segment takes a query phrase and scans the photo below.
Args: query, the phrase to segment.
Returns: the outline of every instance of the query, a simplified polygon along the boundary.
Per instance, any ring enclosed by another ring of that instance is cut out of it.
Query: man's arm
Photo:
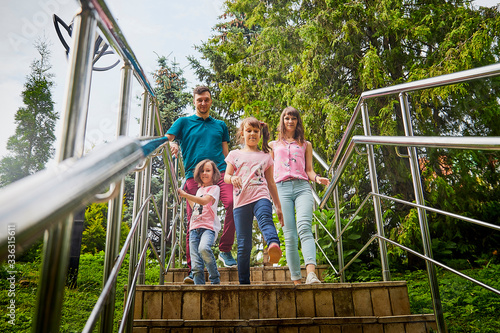
[[[226,142],[222,142],[222,148],[224,156],[227,157],[227,156],[229,152],[228,147],[228,143]]]
[[[166,134],[166,136],[168,139],[170,143],[169,142],[171,153],[176,157],[177,157],[179,149],[178,143],[174,142],[175,138],[175,135],[171,134]]]

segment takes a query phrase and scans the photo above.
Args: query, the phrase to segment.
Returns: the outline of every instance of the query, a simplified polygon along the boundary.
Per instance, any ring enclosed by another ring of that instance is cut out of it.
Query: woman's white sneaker
[[[305,284],[310,284],[321,283],[321,281],[319,280],[314,272],[310,272],[307,276]]]

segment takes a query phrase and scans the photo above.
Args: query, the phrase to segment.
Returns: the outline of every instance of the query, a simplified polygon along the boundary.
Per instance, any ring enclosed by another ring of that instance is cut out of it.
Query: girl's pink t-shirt
[[[305,157],[307,142],[306,142],[301,146],[295,141],[290,143],[285,140],[274,141],[269,144],[273,147],[274,161],[274,179],[276,183],[291,179],[298,179],[309,180],[308,176],[305,170]]]
[[[270,155],[261,151],[257,152],[244,152],[240,150],[232,150],[227,156],[225,161],[234,167],[234,176],[240,176],[242,180],[242,188],[240,189],[233,186],[233,202],[234,208],[240,207],[264,198],[271,200],[267,182],[265,176],[265,171],[274,164]]]
[[[220,193],[220,189],[218,185],[211,185],[209,186],[201,187],[197,190],[196,197],[202,197],[205,195],[209,195],[215,199],[213,203],[209,203],[203,206],[195,202],[192,209],[192,214],[189,226],[190,230],[200,228],[205,228],[214,231],[216,236],[218,234],[221,228],[220,221],[217,214],[217,209]]]

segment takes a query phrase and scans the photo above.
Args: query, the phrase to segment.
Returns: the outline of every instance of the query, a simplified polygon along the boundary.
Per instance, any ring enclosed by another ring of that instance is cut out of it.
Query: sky
[[[8,138],[14,134],[16,127],[14,117],[19,107],[23,106],[21,94],[32,62],[39,57],[33,45],[43,35],[50,44],[52,69],[55,85],[52,91],[56,112],[61,113],[63,106],[66,83],[67,61],[64,48],[58,38],[52,20],[52,15],[56,14],[66,23],[70,22],[79,8],[79,3],[75,0],[24,0],[20,1],[0,0],[1,8],[0,21],[0,93],[2,121],[0,123],[0,158],[7,155],[6,145]],[[186,56],[200,57],[199,53],[194,49],[194,45],[200,45],[214,34],[212,28],[217,24],[219,15],[223,13],[223,0],[195,0],[173,1],[147,0],[140,2],[129,0],[105,0],[149,81],[153,84],[152,72],[157,68],[157,56],[167,56],[171,60],[175,60],[183,70],[190,90],[199,83],[188,63]],[[89,151],[93,147],[116,138],[116,130],[120,84],[120,65],[106,72],[93,72],[91,88],[85,150]],[[137,136],[139,129],[137,120],[140,114],[139,97],[143,92],[143,88],[134,80],[132,91],[133,99],[129,132],[129,136]],[[474,5],[491,7],[497,5],[500,0],[476,0]],[[103,66],[109,65],[120,59],[115,55],[109,55],[100,60]],[[56,127],[56,137],[61,138],[60,120]],[[55,149],[59,150],[59,141],[55,142]],[[66,36],[66,41],[70,45],[70,37]]]
[[[75,0],[26,0],[20,1],[0,0],[1,6],[0,21],[0,93],[2,121],[0,123],[0,157],[7,155],[6,145],[8,138],[15,133],[15,113],[23,104],[21,94],[32,62],[40,57],[33,45],[39,36],[44,36],[51,45],[51,71],[55,76],[55,86],[52,91],[55,110],[60,114],[63,107],[67,75],[68,63],[64,48],[57,36],[52,19],[54,13],[69,25],[79,7],[79,2]],[[190,90],[199,83],[186,58],[190,55],[200,58],[201,54],[194,49],[194,45],[200,45],[214,34],[212,28],[217,24],[219,16],[223,13],[223,0],[156,1],[148,0],[140,2],[129,0],[105,0],[112,14],[151,84],[154,82],[151,74],[157,67],[157,56],[168,56],[168,60],[175,60],[183,70]],[[105,72],[93,72],[92,78],[86,139],[86,151],[106,140],[110,141],[116,138],[116,133],[121,70],[122,62],[117,67]],[[132,108],[129,135],[137,136],[139,131],[138,120],[140,114],[139,97],[143,93],[143,89],[134,77],[132,89]],[[120,59],[117,55],[107,55],[99,61],[104,66],[109,65]],[[62,136],[60,120],[55,133],[58,138]],[[71,46],[71,39],[61,27],[67,43]],[[60,142],[56,142],[55,147],[58,151]]]

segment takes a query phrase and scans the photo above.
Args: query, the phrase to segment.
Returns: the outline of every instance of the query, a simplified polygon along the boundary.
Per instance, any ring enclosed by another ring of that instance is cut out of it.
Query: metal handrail
[[[155,93],[135,55],[124,36],[124,35],[110,11],[104,0],[78,0],[83,8],[90,8],[94,14],[98,25],[110,45],[120,56],[123,60],[131,64],[134,70],[134,74],[139,82],[148,92],[151,96],[155,96]]]
[[[458,137],[442,136],[438,137],[420,136],[353,136],[351,143],[355,144],[385,145],[392,146],[415,147],[438,148],[468,149],[487,150],[500,150],[500,137],[474,137],[470,136],[466,137]]]
[[[126,302],[125,301],[123,314],[120,326],[118,332],[123,332],[126,326],[127,322],[126,318],[128,318],[132,303],[132,301],[135,296],[135,292],[138,278],[140,270],[139,268],[144,261],[148,246],[148,243],[145,243],[139,257],[138,263],[134,272],[132,282],[130,286],[128,286],[128,290]]]
[[[338,274],[340,275],[341,274],[360,256],[377,237],[376,236],[372,236],[370,239],[356,254],[343,268],[339,270]]]
[[[414,137],[408,101],[408,92],[465,82],[500,75],[500,64],[492,65],[460,72],[374,90],[362,93],[346,128],[328,171],[332,177],[330,184],[327,188],[319,207],[324,208],[331,195],[335,194],[336,225],[338,229],[340,222],[337,191],[340,179],[358,146],[363,145],[367,146],[367,155],[372,191],[369,195],[373,198],[378,243],[379,243],[384,280],[390,279],[381,209],[380,200],[385,198],[416,207],[422,235],[424,255],[426,262],[432,299],[437,326],[439,332],[446,331],[436,275],[433,265],[432,254],[426,211],[432,211],[445,214],[466,221],[498,230],[498,227],[484,222],[431,208],[425,207],[416,147],[455,149],[500,150],[500,137]],[[416,203],[410,203],[397,199],[378,194],[378,180],[373,149],[373,145],[395,146],[397,155],[409,159],[412,179],[415,195]],[[372,136],[366,100],[393,94],[399,94],[405,136],[398,137]],[[353,136],[353,132],[361,113],[364,136]],[[409,150],[407,155],[402,155],[396,147],[405,147]],[[356,256],[366,249],[376,238],[372,238]],[[343,274],[344,270],[352,263],[354,259],[347,265],[339,268],[339,274]],[[339,267],[342,259],[339,254]]]
[[[8,186],[0,190],[0,200],[10,204],[0,206],[0,225],[16,223],[16,250],[21,252],[48,230],[43,259],[33,330],[43,332],[51,332],[59,329],[65,276],[70,241],[73,211],[98,200],[109,200],[106,252],[103,273],[104,279],[103,296],[107,301],[100,298],[96,306],[98,313],[93,312],[87,324],[94,327],[98,316],[101,312],[101,332],[112,330],[117,272],[127,250],[123,248],[121,254],[117,254],[121,218],[122,198],[115,195],[123,192],[125,175],[137,171],[136,192],[141,194],[134,197],[134,214],[137,219],[132,233],[127,237],[127,244],[130,248],[130,265],[136,259],[137,229],[141,219],[141,228],[147,227],[149,208],[149,199],[143,199],[143,185],[150,180],[151,164],[137,167],[148,156],[163,155],[171,185],[177,208],[182,207],[177,191],[178,184],[169,148],[146,147],[149,143],[143,145],[136,139],[119,137],[116,142],[104,145],[82,158],[92,70],[92,45],[98,25],[110,45],[123,60],[118,119],[118,135],[127,136],[131,94],[131,77],[135,76],[145,90],[141,120],[141,137],[150,138],[155,130],[162,137],[163,132],[154,91],[137,59],[103,0],[80,0],[81,10],[74,19],[73,42],[69,59],[69,71],[63,115],[63,135],[57,159],[59,164]],[[6,257],[8,244],[2,235],[0,239],[0,258]],[[104,194],[100,194],[111,185],[112,190]],[[162,274],[167,272],[161,259]],[[159,215],[157,204],[153,201],[155,211]],[[142,207],[139,214],[135,211],[138,206]],[[178,243],[173,243],[173,250],[177,249]],[[146,193],[149,186],[144,186]]]
[[[137,216],[131,227],[130,231],[118,256],[114,265],[111,273],[87,321],[82,331],[83,332],[92,332],[99,318],[99,316],[109,295],[111,290],[116,282],[118,275],[119,271],[127,253],[133,237],[138,228],[141,216],[146,206],[147,200],[146,200],[141,207]],[[149,194],[148,200],[153,195]]]
[[[373,236],[379,238],[386,242],[401,248],[408,252],[434,264],[439,266],[449,271],[478,285],[499,295],[500,295],[500,291],[479,281],[472,278],[467,275],[462,273],[427,256],[423,255],[418,252],[413,250],[387,238],[377,235]]]
[[[369,193],[370,195],[379,197],[383,199],[391,200],[397,202],[410,206],[417,208],[421,208],[432,212],[448,216],[457,219],[474,224],[485,227],[495,230],[500,231],[500,226],[489,223],[472,218],[452,213],[431,207],[410,202],[400,199],[380,194]]]
[[[0,205],[0,226],[6,230],[8,224],[15,222],[17,243],[21,250],[25,249],[42,236],[44,231],[49,228],[66,215],[92,202],[95,194],[100,192],[111,184],[121,179],[145,157],[138,139],[123,137],[116,141],[103,146],[79,160],[69,159],[53,167],[41,171],[3,188],[0,191],[0,202],[8,202],[9,204]],[[3,234],[0,238],[0,258],[5,258],[7,251],[7,235]]]
[[[442,75],[392,86],[363,92],[360,99],[366,99],[394,94],[397,94],[405,92],[409,92],[432,88],[460,83],[478,79],[482,79],[495,76],[500,75],[500,64],[493,64],[487,66],[471,69],[449,74]]]
[[[323,249],[320,245],[317,239],[315,239],[315,242],[318,247],[322,253],[324,257],[328,262],[330,266],[334,271],[336,275],[337,274],[338,276],[339,272],[336,269],[335,267],[328,257]]]
[[[464,82],[472,80],[486,78],[498,75],[500,74],[500,63],[459,72],[411,82],[373,90],[364,92],[361,95],[345,130],[331,164],[328,170],[330,172],[335,168],[339,158],[348,145],[349,138],[351,137],[354,126],[360,114],[362,102],[367,99],[406,92],[415,91],[419,90]]]
[[[391,137],[387,136],[353,136],[347,147],[344,154],[340,160],[339,165],[333,174],[333,178],[330,184],[327,188],[319,207],[323,209],[333,190],[338,184],[340,178],[348,164],[351,158],[356,145],[362,144],[379,145],[385,145],[407,147],[447,148],[466,149],[493,150],[500,150],[500,137],[437,137],[415,136],[395,136]]]

